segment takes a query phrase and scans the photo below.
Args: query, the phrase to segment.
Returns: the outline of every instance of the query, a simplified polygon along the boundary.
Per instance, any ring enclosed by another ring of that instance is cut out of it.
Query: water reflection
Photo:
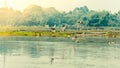
[[[82,39],[80,43],[70,42],[58,42],[58,40],[53,42],[49,41],[0,41],[0,68],[36,68],[118,68],[120,67],[119,63],[120,61],[120,57],[119,53],[120,49],[120,44],[116,38],[116,44],[114,45],[109,45],[107,41],[105,41],[106,39],[101,38],[101,40],[97,38],[90,40],[92,41],[87,40],[91,38],[87,38],[87,39],[83,41]],[[98,41],[94,42],[90,42],[95,40],[99,40],[99,43]],[[53,40],[56,38],[52,39]],[[101,41],[102,39],[103,41]]]

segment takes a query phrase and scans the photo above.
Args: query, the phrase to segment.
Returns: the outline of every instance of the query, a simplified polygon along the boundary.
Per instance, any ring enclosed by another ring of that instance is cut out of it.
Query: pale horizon
[[[60,11],[68,11],[72,10],[77,7],[87,6],[90,10],[103,11],[101,10],[109,11],[113,13],[115,13],[119,11],[120,9],[119,5],[120,6],[119,2],[120,4],[120,0],[113,0],[115,1],[108,0],[104,1],[106,0],[64,0],[66,1],[62,0],[7,0],[7,7],[10,8],[14,8],[14,9],[22,11],[30,5],[33,4],[38,5],[45,8],[52,7],[53,7]],[[0,0],[0,7],[4,7],[4,0]]]

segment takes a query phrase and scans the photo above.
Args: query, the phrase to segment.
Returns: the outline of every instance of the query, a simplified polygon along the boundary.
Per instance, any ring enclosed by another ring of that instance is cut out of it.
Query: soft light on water
[[[113,39],[117,42],[114,44],[109,44],[108,41],[112,39],[110,39],[104,38],[80,38],[80,43],[76,43],[66,38],[53,38],[45,37],[39,38],[31,37],[13,37],[9,38],[5,37],[6,38],[2,37],[1,39],[0,37],[0,68],[120,68],[120,64],[119,66],[120,60],[120,56],[119,54],[120,50],[120,46],[119,39]],[[23,38],[23,40],[21,39]],[[28,40],[30,41],[27,41]]]

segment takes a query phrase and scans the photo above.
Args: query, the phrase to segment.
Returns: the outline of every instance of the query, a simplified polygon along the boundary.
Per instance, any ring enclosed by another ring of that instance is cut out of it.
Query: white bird
[[[113,41],[112,41],[107,44],[113,45],[116,43]]]

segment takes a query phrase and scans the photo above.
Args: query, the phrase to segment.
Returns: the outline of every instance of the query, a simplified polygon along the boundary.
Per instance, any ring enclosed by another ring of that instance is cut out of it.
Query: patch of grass
[[[104,31],[102,32],[106,34],[103,34],[100,32],[97,33],[97,35],[96,34],[97,31],[94,31],[92,34],[91,31],[85,31],[71,32],[67,31],[63,32],[58,31],[54,32],[48,31],[7,31],[9,32],[5,31],[7,32],[0,32],[0,36],[45,36],[58,37],[64,37],[73,36],[77,34],[77,35],[82,36],[80,35],[84,33],[84,35],[89,36],[94,35],[95,36],[104,35],[106,36],[104,37],[113,38],[117,38],[115,37],[120,38],[120,32],[116,32],[110,31],[106,32]]]
[[[106,36],[110,38],[115,38],[120,36],[120,33],[118,32],[112,32],[110,31],[106,33]]]

